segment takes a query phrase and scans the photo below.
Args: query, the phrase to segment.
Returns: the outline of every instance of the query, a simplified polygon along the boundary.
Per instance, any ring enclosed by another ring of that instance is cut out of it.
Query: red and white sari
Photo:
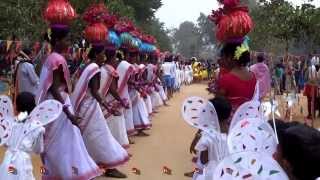
[[[117,72],[119,73],[118,88],[118,92],[121,98],[126,99],[127,99],[129,104],[130,108],[124,110],[124,115],[126,122],[126,127],[128,136],[131,136],[135,134],[136,132],[134,126],[133,120],[132,103],[130,100],[130,98],[128,86],[128,82],[134,71],[134,67],[129,63],[126,61],[121,61],[117,68]]]
[[[101,168],[108,169],[113,168],[126,162],[130,159],[127,152],[116,140],[112,135],[108,127],[99,103],[92,95],[89,86],[89,84],[92,78],[100,73],[100,69],[98,65],[94,63],[91,63],[85,68],[80,77],[77,83],[74,91],[71,98],[77,115],[83,118],[79,125],[82,133],[82,135],[88,151],[91,156],[95,161]]]
[[[151,125],[149,118],[149,115],[146,104],[143,97],[142,97],[140,93],[136,88],[137,87],[132,87],[129,92],[132,104],[133,118],[134,125],[135,129],[140,130],[148,129],[152,126]],[[134,74],[136,78],[139,77],[139,72],[140,74],[139,68],[136,64],[135,67],[135,74]]]
[[[162,100],[159,92],[160,90],[157,86],[157,78],[156,74],[157,70],[157,66],[156,66],[152,64],[148,64],[147,69],[148,74],[147,78],[149,83],[150,83],[151,93],[150,95],[152,104],[152,108],[155,109],[163,105],[163,100]]]
[[[150,95],[151,95],[151,89],[149,85],[147,83],[146,85],[142,85],[144,86],[142,87],[146,93],[144,94],[146,94],[146,98],[143,99],[147,108],[147,111],[150,116],[153,112],[153,107]],[[145,83],[147,80],[148,79],[144,79],[143,74],[147,72],[147,68],[144,64],[140,64],[138,68],[139,68],[139,74],[138,76],[141,83]]]
[[[120,116],[115,116],[111,114],[105,109],[103,107],[103,112],[110,130],[114,138],[125,148],[129,148],[129,142],[127,133],[126,128],[126,124],[124,115],[123,111],[124,111],[122,107],[118,105],[117,109],[122,113]],[[111,104],[115,104],[119,105],[119,103],[114,103],[118,101],[110,94],[108,94],[112,81],[120,77],[119,76],[119,75],[115,69],[110,65],[106,65],[100,68],[101,72],[100,90],[99,90],[103,97],[106,98],[107,102]]]
[[[88,153],[80,132],[78,128],[74,126],[64,113],[63,113],[57,120],[46,126],[45,137],[44,153],[42,155],[42,162],[44,165],[44,171],[42,179],[69,179],[86,180],[94,178],[98,176],[102,173],[96,164],[92,159]],[[64,75],[63,80],[67,84],[61,85],[60,90],[66,104],[70,105],[69,108],[72,112],[72,108],[69,96],[70,88],[69,83],[70,85],[69,71],[64,57],[56,52],[48,56],[42,68],[42,71],[40,77],[40,84],[36,99],[38,103],[40,103],[48,99],[54,99],[49,90],[53,82],[54,71],[61,67],[62,67]],[[63,155],[63,160],[57,159]]]

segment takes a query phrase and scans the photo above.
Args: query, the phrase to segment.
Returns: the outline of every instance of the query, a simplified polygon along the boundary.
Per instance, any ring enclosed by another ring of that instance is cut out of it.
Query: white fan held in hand
[[[245,151],[262,152],[267,154],[271,156],[276,152],[277,144],[277,140],[274,132],[272,128],[268,123],[261,119],[255,118],[250,118],[248,119],[244,119],[238,122],[233,129],[229,132],[228,139],[228,148],[230,153],[236,153]]]
[[[44,126],[52,122],[58,118],[61,115],[62,111],[62,104],[59,102],[55,100],[47,100],[35,107],[35,108],[25,120],[29,122],[33,121],[40,126]],[[0,96],[0,145],[2,145],[6,143],[7,142],[11,135],[13,124],[16,122],[13,111],[13,107],[12,102],[10,98],[6,96]],[[32,130],[31,128],[30,131]]]
[[[271,157],[264,154],[265,153],[245,152],[233,154],[227,157],[222,161],[219,164],[214,171],[214,175],[212,180],[289,180],[288,176],[278,163]]]
[[[183,118],[187,123],[196,128],[202,130],[210,135],[214,137],[219,133],[220,133],[220,127],[217,114],[215,109],[213,105],[208,101],[203,98],[199,97],[188,97],[184,102],[182,106],[182,114]]]
[[[239,107],[234,114],[232,118],[231,123],[229,129],[230,132],[238,122],[244,119],[249,118],[261,118],[262,116],[262,115],[260,111],[260,107],[261,103],[259,101],[254,100],[246,102]]]

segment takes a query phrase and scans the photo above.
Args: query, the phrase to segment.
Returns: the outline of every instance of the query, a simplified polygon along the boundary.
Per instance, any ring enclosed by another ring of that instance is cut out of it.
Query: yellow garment
[[[203,79],[207,79],[208,77],[208,71],[206,70],[202,70],[201,73],[201,78]]]
[[[193,75],[194,77],[198,77],[202,75],[201,74],[199,67],[198,69],[197,66],[194,68],[193,69]]]

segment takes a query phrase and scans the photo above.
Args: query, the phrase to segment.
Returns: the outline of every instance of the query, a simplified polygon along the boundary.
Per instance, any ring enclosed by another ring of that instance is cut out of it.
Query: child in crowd
[[[287,123],[278,119],[276,122],[277,131],[279,139],[279,144],[277,152],[274,157],[286,172],[291,180],[314,180],[320,177],[319,165],[320,159],[320,132],[315,129],[296,122]],[[268,121],[272,126],[273,122]]]
[[[44,134],[45,130],[43,126],[44,125],[56,119],[62,112],[62,106],[58,102],[50,101],[45,102],[36,107],[35,99],[34,95],[28,92],[21,92],[16,99],[16,111],[19,115],[14,118],[12,102],[8,96],[0,96],[0,105],[1,109],[0,112],[2,120],[1,125],[2,129],[0,134],[1,138],[1,144],[4,144],[7,148],[3,161],[0,167],[0,179],[11,180],[34,180],[32,163],[30,153],[34,153],[39,154],[43,152],[44,148]],[[41,115],[39,115],[39,111],[41,111]]]
[[[185,175],[190,177],[193,176],[193,179],[200,179],[206,177],[211,177],[214,169],[217,165],[224,157],[228,155],[227,141],[228,125],[228,119],[230,115],[232,109],[231,105],[225,98],[221,97],[217,97],[208,101],[207,107],[212,107],[210,108],[206,108],[201,112],[205,111],[216,112],[216,114],[208,118],[205,122],[213,124],[217,123],[216,124],[217,129],[213,128],[207,129],[215,133],[209,133],[206,131],[199,130],[196,134],[190,148],[190,152],[196,154],[197,169],[196,172],[186,173]],[[206,124],[203,125],[206,126]]]

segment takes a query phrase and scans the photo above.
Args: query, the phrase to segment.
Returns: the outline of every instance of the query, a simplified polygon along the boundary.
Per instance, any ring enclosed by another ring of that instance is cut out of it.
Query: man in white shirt
[[[18,94],[22,92],[27,92],[31,93],[35,95],[36,92],[38,88],[39,82],[39,78],[36,73],[35,70],[34,66],[30,57],[29,56],[31,53],[31,51],[27,49],[23,49],[25,50],[21,51],[17,59],[17,64],[15,74],[15,93]]]
[[[173,93],[174,83],[174,78],[173,74],[175,74],[174,68],[174,64],[172,62],[172,55],[170,56],[165,58],[165,62],[163,63],[161,67],[163,79],[164,86],[167,92],[168,96],[168,98],[171,98]]]

